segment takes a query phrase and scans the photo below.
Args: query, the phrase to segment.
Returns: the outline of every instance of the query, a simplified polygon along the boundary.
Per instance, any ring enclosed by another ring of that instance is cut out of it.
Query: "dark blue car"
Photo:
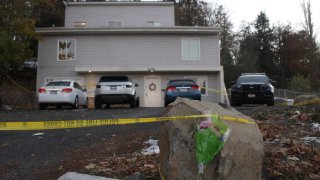
[[[170,80],[165,91],[164,104],[166,108],[171,102],[175,101],[177,97],[193,99],[193,100],[197,100],[201,101],[201,95],[200,88],[195,82],[195,81],[188,79],[179,79],[175,80]]]

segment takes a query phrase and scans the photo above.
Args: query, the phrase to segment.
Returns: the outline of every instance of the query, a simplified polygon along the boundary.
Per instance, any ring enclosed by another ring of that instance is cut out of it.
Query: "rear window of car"
[[[249,75],[247,76],[240,76],[237,81],[237,83],[267,83],[269,82],[269,78],[267,76],[257,75]]]
[[[126,82],[131,81],[128,77],[124,76],[104,76],[102,77],[101,77],[99,82]]]
[[[59,81],[57,82],[50,82],[45,86],[70,86],[70,83],[72,82],[66,81]]]
[[[168,84],[168,86],[177,86],[188,85],[192,85],[190,86],[195,85],[197,84],[192,80],[173,80],[175,81],[170,81]]]

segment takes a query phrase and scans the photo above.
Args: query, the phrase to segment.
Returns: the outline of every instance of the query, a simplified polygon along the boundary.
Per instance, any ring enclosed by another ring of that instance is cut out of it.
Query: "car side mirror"
[[[87,92],[87,89],[85,88],[83,88],[83,92]]]
[[[135,87],[138,87],[138,84],[135,84]]]
[[[276,85],[276,81],[275,81],[271,79],[269,79],[269,82],[274,85],[275,83]]]
[[[231,85],[234,85],[236,82],[235,81],[231,81]]]
[[[162,92],[165,92],[165,89],[161,89]]]

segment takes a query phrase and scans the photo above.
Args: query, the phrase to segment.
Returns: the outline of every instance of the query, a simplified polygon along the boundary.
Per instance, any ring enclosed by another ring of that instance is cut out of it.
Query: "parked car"
[[[201,101],[201,95],[200,88],[195,82],[195,81],[188,79],[179,79],[175,80],[170,80],[167,85],[167,87],[165,91],[164,102],[164,106],[166,107],[171,103],[176,100],[177,97],[187,98]]]
[[[64,105],[70,105],[75,109],[76,109],[80,106],[84,106],[82,107],[86,108],[88,107],[88,97],[86,92],[87,90],[83,88],[76,82],[74,81],[63,80],[59,81],[52,81],[46,84],[39,88],[38,93],[38,99],[39,107],[41,110],[46,109],[48,105],[53,105],[59,108]]]
[[[231,105],[234,106],[241,106],[241,104],[266,104],[269,106],[273,106],[274,104],[274,87],[272,84],[276,83],[270,79],[269,78],[265,73],[244,73],[238,77],[237,81],[232,83],[234,84],[231,89]]]
[[[102,108],[102,105],[105,104],[106,108],[110,108],[111,103],[112,104],[130,104],[130,107],[133,108],[139,106],[139,99],[136,94],[136,87],[138,87],[138,85],[133,83],[131,79],[129,77],[125,76],[102,76],[96,86],[95,94],[95,98],[94,105],[95,103],[95,108],[98,109]]]
[[[33,58],[26,60],[22,65],[22,67],[24,70],[29,69],[33,70],[37,69],[37,67],[38,63],[37,58]]]

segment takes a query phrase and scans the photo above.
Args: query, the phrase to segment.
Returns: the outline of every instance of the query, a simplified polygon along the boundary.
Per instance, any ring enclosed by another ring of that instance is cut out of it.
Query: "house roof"
[[[86,35],[95,34],[93,35],[102,34],[143,34],[141,35],[148,34],[182,34],[209,35],[216,35],[220,32],[220,28],[218,27],[206,27],[184,26],[175,26],[173,27],[118,27],[114,28],[110,27],[84,28],[74,28],[56,27],[42,28],[38,28],[37,27],[36,32],[41,35]]]

